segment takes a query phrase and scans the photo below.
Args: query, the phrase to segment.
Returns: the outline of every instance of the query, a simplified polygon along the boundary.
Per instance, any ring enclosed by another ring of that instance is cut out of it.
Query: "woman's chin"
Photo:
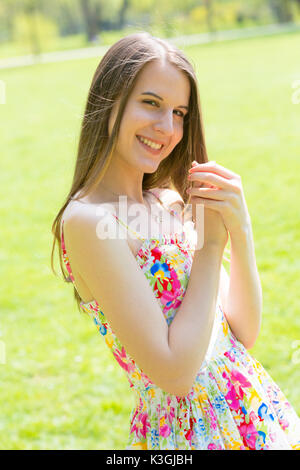
[[[146,173],[151,173],[155,172],[158,168],[162,160],[163,159],[159,160],[156,158],[152,158],[154,159],[149,158],[147,159],[141,158],[140,160],[140,164],[143,168],[143,171]]]

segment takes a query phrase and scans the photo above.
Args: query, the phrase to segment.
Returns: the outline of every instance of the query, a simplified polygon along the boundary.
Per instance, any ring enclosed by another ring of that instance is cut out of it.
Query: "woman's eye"
[[[143,100],[143,102],[147,103],[151,104],[149,103],[155,103],[153,104],[157,105],[156,101],[152,100]],[[180,111],[176,110],[175,111],[180,113],[179,115],[180,117],[184,117],[184,113]]]
[[[156,106],[157,103],[155,101],[151,100],[143,100],[144,103],[154,103]]]

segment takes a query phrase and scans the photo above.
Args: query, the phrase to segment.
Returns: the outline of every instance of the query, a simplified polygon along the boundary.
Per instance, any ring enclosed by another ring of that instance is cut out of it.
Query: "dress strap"
[[[119,223],[120,223],[128,230],[132,233],[133,233],[134,236],[142,241],[143,241],[146,239],[143,237],[135,231],[130,227],[116,215],[112,213],[112,214],[116,219]]]
[[[64,263],[69,274],[69,282],[72,282],[75,286],[75,281],[72,272],[68,257],[66,250],[63,232],[63,227],[64,221],[62,218],[61,225],[61,240],[62,256]]]

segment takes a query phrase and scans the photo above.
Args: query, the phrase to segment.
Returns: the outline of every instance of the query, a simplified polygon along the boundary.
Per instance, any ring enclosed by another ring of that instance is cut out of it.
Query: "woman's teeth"
[[[142,142],[154,149],[158,150],[158,149],[162,148],[162,145],[154,143],[151,141],[140,136],[137,136],[138,139]]]

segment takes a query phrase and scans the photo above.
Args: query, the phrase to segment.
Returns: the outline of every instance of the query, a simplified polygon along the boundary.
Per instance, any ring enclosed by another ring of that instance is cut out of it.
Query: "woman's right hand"
[[[190,200],[192,207],[192,215],[195,226],[197,233],[201,234],[204,238],[203,242],[205,246],[211,244],[217,245],[224,249],[227,243],[228,239],[228,232],[222,218],[221,214],[218,212],[205,206],[205,204],[198,196],[193,195]],[[196,220],[196,207],[198,204],[204,204],[204,218],[200,217],[199,216],[203,212],[198,212],[198,218]],[[210,184],[200,183],[193,181],[193,188],[201,187],[205,187],[207,188],[212,187]]]

